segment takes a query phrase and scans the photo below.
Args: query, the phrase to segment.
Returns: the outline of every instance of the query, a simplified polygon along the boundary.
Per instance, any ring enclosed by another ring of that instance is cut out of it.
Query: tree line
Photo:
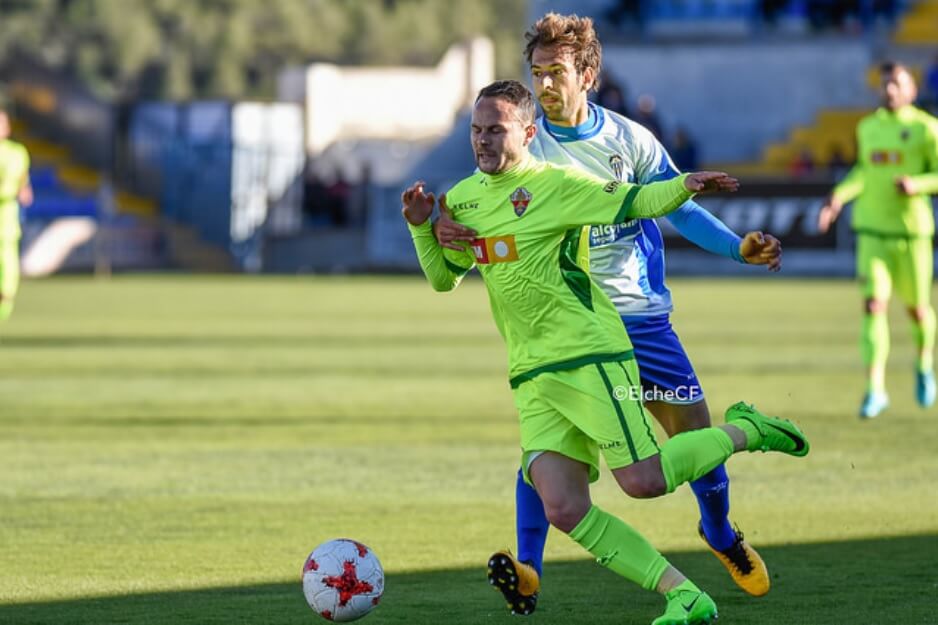
[[[101,98],[119,100],[153,99],[260,98],[275,98],[277,73],[286,66],[318,61],[345,64],[384,65],[435,65],[450,44],[481,33],[495,40],[498,77],[518,77],[521,71],[521,49],[527,3],[523,0],[179,0],[0,0],[0,65],[21,54],[78,80]]]

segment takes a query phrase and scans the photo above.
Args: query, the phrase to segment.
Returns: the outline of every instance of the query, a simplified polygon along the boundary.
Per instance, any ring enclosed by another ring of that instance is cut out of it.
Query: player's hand
[[[894,181],[899,192],[907,196],[914,196],[919,194],[918,186],[916,184],[910,177],[906,176],[901,176]]]
[[[821,208],[819,212],[817,225],[819,233],[823,234],[829,231],[830,227],[837,218],[842,209],[842,204],[834,198],[829,198]]]
[[[464,251],[464,246],[454,243],[458,241],[470,241],[477,237],[477,232],[461,224],[452,219],[452,215],[446,204],[445,193],[439,198],[440,208],[440,217],[433,225],[433,232],[439,244],[443,247],[459,251]]]
[[[412,225],[417,226],[425,223],[431,214],[436,201],[433,193],[424,193],[425,182],[421,181],[417,181],[407,189],[403,193],[401,198],[402,202],[402,213],[405,219]]]
[[[749,264],[756,265],[767,265],[768,270],[774,272],[779,271],[781,267],[782,249],[780,241],[774,236],[757,231],[746,233],[740,244],[739,249],[740,256]]]
[[[739,187],[739,181],[723,172],[702,171],[690,174],[685,178],[684,185],[687,190],[697,193],[722,192],[735,192]]]
[[[20,205],[24,207],[27,207],[33,204],[34,199],[33,190],[31,185],[24,185],[20,190],[18,194],[17,199]]]

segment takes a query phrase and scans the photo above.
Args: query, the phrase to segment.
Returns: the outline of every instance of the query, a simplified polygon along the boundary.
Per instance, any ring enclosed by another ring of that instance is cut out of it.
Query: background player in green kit
[[[857,130],[857,162],[842,182],[836,186],[819,214],[819,230],[825,233],[847,203],[855,199],[851,226],[857,234],[857,274],[861,281],[865,301],[861,343],[862,360],[868,368],[868,387],[859,412],[862,418],[874,418],[888,406],[889,401],[885,386],[885,368],[889,349],[888,304],[893,288],[898,292],[911,318],[918,351],[916,396],[920,406],[929,407],[936,401],[936,386],[933,365],[936,319],[930,300],[933,270],[934,217],[930,194],[938,193],[938,119],[912,106],[918,92],[910,71],[900,64],[886,63],[881,66],[882,107],[860,121]]]
[[[30,205],[33,197],[29,177],[30,160],[26,147],[9,139],[11,129],[9,116],[5,110],[0,109],[0,320],[6,320],[11,315],[20,277],[19,260],[19,241],[21,235],[19,213],[20,205]]]
[[[452,290],[472,266],[478,267],[488,290],[493,316],[508,348],[510,382],[519,413],[523,472],[542,498],[549,521],[619,575],[666,596],[667,608],[652,625],[695,625],[712,622],[717,612],[713,600],[666,561],[636,530],[591,503],[588,484],[597,479],[600,452],[623,491],[635,469],[657,473],[658,486],[649,496],[671,492],[680,484],[700,477],[740,450],[773,450],[804,457],[810,448],[804,435],[790,422],[764,416],[742,403],[728,409],[726,425],[677,434],[659,447],[643,405],[639,377],[630,342],[612,302],[575,261],[582,226],[597,223],[621,223],[630,219],[660,216],[678,208],[697,191],[735,190],[737,182],[723,173],[709,172],[684,175],[644,187],[596,178],[580,171],[533,160],[527,149],[536,132],[533,98],[527,89],[517,81],[500,81],[481,90],[472,117],[472,143],[479,171],[455,185],[443,200],[455,219],[479,233],[464,252],[441,248],[428,221],[436,200],[417,182],[404,192],[402,200],[422,269],[435,290]],[[595,207],[586,216],[579,207],[585,204]]]

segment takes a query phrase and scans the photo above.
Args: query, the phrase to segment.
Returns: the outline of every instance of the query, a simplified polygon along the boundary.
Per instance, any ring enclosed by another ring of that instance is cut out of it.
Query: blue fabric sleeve
[[[739,255],[739,247],[742,239],[718,219],[694,201],[690,200],[686,202],[677,210],[666,217],[682,236],[704,250],[714,254],[730,258],[741,263],[747,262]]]
[[[694,201],[690,200],[666,217],[682,236],[699,247],[711,253],[729,258],[741,263],[747,263],[739,254],[741,238],[713,215]],[[646,183],[670,179],[680,175],[670,162],[667,152],[662,154],[660,163],[655,174],[641,182]]]

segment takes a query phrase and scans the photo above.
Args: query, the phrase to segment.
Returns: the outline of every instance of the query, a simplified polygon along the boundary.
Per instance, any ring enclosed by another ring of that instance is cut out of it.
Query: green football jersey
[[[20,237],[19,207],[17,196],[28,173],[30,162],[28,152],[24,146],[11,140],[2,140],[0,144],[0,237],[7,238]]]
[[[508,347],[511,383],[513,387],[543,371],[570,369],[591,363],[627,359],[632,346],[612,302],[576,262],[581,229],[584,225],[623,223],[638,218],[659,216],[675,210],[694,194],[684,188],[684,176],[642,187],[616,181],[599,179],[583,171],[528,159],[496,176],[478,172],[456,184],[445,197],[454,219],[479,233],[463,253],[439,247],[428,222],[411,229],[422,269],[436,290],[450,290],[456,286],[463,275],[474,266],[478,267],[486,285],[495,322]],[[591,210],[585,213],[581,206],[590,206]]]
[[[929,194],[938,193],[938,119],[912,106],[906,106],[894,112],[881,108],[861,120],[857,128],[857,162],[842,182],[835,187],[833,196],[844,203],[856,199],[853,209],[853,228],[859,232],[898,236],[932,236],[934,232],[933,208]],[[902,176],[910,176],[923,192],[915,196],[904,195],[896,188],[895,180]]]

